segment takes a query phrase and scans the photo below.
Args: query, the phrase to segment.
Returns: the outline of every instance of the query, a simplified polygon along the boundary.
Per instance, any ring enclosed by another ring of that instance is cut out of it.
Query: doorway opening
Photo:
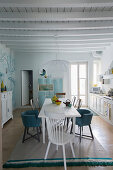
[[[33,97],[33,71],[31,70],[22,70],[21,73],[21,90],[22,88],[21,93],[21,105],[24,106],[30,105],[30,101]]]
[[[71,97],[73,98],[74,95],[76,98],[77,99],[81,99],[82,101],[82,106],[87,106],[88,104],[88,69],[87,62],[83,62],[85,63],[79,63],[71,64]]]

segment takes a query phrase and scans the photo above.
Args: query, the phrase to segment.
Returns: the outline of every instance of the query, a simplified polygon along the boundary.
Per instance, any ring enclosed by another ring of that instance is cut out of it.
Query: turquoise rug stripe
[[[18,160],[10,160],[6,162],[3,166],[3,168],[17,168],[34,167],[51,167],[60,166],[64,166],[63,158],[58,158],[54,159],[45,159],[47,160],[41,159],[34,159]],[[113,166],[113,163],[112,158],[66,158],[67,162],[67,166]],[[50,162],[47,161],[52,161]],[[77,161],[74,161],[75,160]]]
[[[33,163],[25,163],[17,164],[19,163],[13,164],[7,164],[3,165],[3,168],[18,168],[33,167],[53,167],[60,166],[64,166],[64,162],[60,162],[50,163],[46,162],[48,163],[35,163],[31,162]],[[67,166],[113,166],[113,162],[67,162]]]
[[[87,157],[89,158],[66,158],[66,160],[75,160],[79,159],[78,160],[83,159],[86,160],[91,159],[95,160],[93,159],[102,160],[112,160],[112,158],[93,158]],[[15,162],[28,161],[43,161],[41,160],[45,161],[45,159],[26,159],[24,160],[9,160],[6,162]],[[55,158],[53,159],[46,159],[46,161],[48,160],[52,160],[50,161],[55,160],[63,160],[63,158]]]

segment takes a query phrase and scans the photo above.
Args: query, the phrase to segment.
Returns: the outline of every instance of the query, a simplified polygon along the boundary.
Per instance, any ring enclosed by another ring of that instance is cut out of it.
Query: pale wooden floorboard
[[[14,119],[13,120],[9,120],[4,126],[3,131],[3,162],[7,161],[18,140],[20,139],[20,137],[23,133],[23,127],[21,119],[20,112],[17,111],[19,110],[16,110],[14,115]],[[106,121],[102,120],[99,116],[93,116],[92,127],[94,136],[95,136],[104,148],[104,149],[108,151],[109,155],[109,156],[113,158],[113,126],[109,124]],[[68,167],[68,170],[99,170],[97,169],[104,170],[113,170],[113,166],[111,167],[99,167],[101,166],[93,167],[88,167],[84,166],[80,167],[80,166],[78,167]],[[9,168],[9,170],[27,170],[25,169],[32,170],[64,170],[64,167],[39,167],[33,168],[33,167],[31,168],[20,168],[22,169],[17,168],[13,169],[14,168]],[[4,170],[6,170],[5,167]]]

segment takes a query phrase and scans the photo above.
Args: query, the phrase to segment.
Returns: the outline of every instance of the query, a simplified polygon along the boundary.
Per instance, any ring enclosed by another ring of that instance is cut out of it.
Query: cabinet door
[[[38,92],[39,107],[41,108],[45,100],[46,94],[46,92]]]
[[[100,97],[97,97],[96,101],[97,99],[97,112],[101,113],[100,112],[101,109],[100,104],[100,99],[101,101]]]
[[[53,79],[49,78],[46,78],[46,84],[53,84]]]
[[[2,94],[1,100],[2,110],[2,126],[7,120],[7,94]]]
[[[7,116],[8,118],[12,117],[12,92],[8,92],[7,95]]]
[[[111,104],[111,121],[113,124],[113,104]]]
[[[112,104],[108,103],[108,117],[107,117],[111,122],[112,120]]]
[[[93,106],[96,111],[97,109],[97,97],[95,96],[93,96]]]
[[[109,121],[111,118],[111,105],[106,101],[104,101],[104,115]],[[110,115],[109,113],[110,111]],[[109,116],[110,116],[110,117],[109,118]]]
[[[39,78],[38,80],[38,84],[46,84],[46,79],[44,78]]]
[[[90,107],[93,108],[93,96],[94,95],[90,94]]]
[[[63,91],[63,79],[61,78],[57,79],[54,79],[54,91],[55,95],[57,93],[62,93]]]
[[[47,91],[49,92],[45,92],[45,98],[52,98],[54,95],[54,91]]]
[[[100,112],[103,116],[104,108],[104,102],[102,97],[100,100]]]

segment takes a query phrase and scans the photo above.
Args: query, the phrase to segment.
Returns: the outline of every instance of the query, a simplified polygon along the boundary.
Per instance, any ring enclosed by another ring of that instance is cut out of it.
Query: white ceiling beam
[[[58,38],[54,37],[20,37],[16,36],[18,37],[12,36],[13,37],[4,36],[0,36],[0,40],[3,41],[14,41],[27,42],[25,41],[34,42],[60,42],[69,41],[67,42],[74,41],[83,41],[98,40],[104,40],[102,41],[107,40],[113,40],[113,35],[97,35],[93,36],[89,36],[91,37],[87,36],[73,37],[56,37]]]
[[[28,49],[32,49],[36,50],[36,49],[41,50],[45,49],[43,50],[59,50],[57,51],[62,50],[73,50],[71,51],[78,49],[93,49],[102,50],[108,47],[106,46],[87,46],[89,45],[83,46],[57,46],[59,47],[55,46],[9,46],[11,45],[5,47],[15,50],[16,49],[23,49],[27,50]]]
[[[27,7],[25,8],[29,7],[34,8],[32,7],[45,8],[59,8],[63,7],[61,8],[71,7],[75,8],[82,7],[106,7],[104,6],[108,7],[113,6],[113,1],[111,0],[92,0],[94,1],[88,0],[65,0],[67,1],[63,0],[42,0],[44,1],[40,0],[18,0],[20,1],[16,0],[1,0],[0,3],[0,7]]]
[[[101,45],[108,46],[112,44],[109,42],[105,42],[102,40],[98,40],[96,41],[89,41],[91,42],[83,41],[69,42],[63,41],[65,42],[57,42],[59,43],[54,42],[50,43],[52,42],[45,43],[47,42],[25,42],[27,43],[21,42],[22,43],[18,42],[14,42],[6,41],[2,41],[3,45],[4,43],[8,46],[29,46],[27,47],[32,46],[56,46],[58,43],[59,47],[60,45],[63,46],[75,46],[73,45],[78,46],[84,46],[88,45],[88,46],[92,45],[93,46],[98,45],[96,46]]]
[[[19,44],[21,45],[13,45],[15,44],[11,45],[10,44],[6,46],[9,48],[51,48],[49,47],[53,48],[57,48],[55,47],[60,48],[73,48],[73,49],[77,47],[77,48],[81,47],[79,48],[87,48],[85,47],[90,48],[95,47],[93,48],[98,47],[106,47],[111,45],[107,43],[105,44],[91,44],[77,45],[67,44],[69,45],[62,45],[58,44],[58,45],[53,44],[49,44],[48,46],[48,44],[38,45],[25,45],[27,44],[23,45]]]
[[[101,50],[94,49],[90,50],[92,49],[87,49],[73,50],[74,51],[70,50],[58,50],[60,51],[56,50],[37,50],[33,49],[35,50],[30,49],[24,50],[26,49],[16,49],[13,51],[22,52],[22,53],[25,52],[30,53],[28,52],[35,53],[60,53],[58,54],[63,53],[83,53],[81,52],[85,53],[83,52],[89,53],[95,51],[99,51]],[[103,51],[104,51],[104,50],[103,49]]]
[[[69,37],[74,36],[85,36],[100,35],[113,35],[113,29],[99,29],[101,30],[96,31],[98,30],[80,30],[64,31],[32,31],[16,30],[0,30],[0,35],[5,36],[20,36],[24,37],[28,36],[26,37],[30,36],[35,37],[33,36],[38,37],[64,37],[64,36],[66,37],[71,36]]]
[[[17,47],[12,47],[12,49],[19,49],[30,50],[28,49],[35,50],[59,50],[57,51],[62,50],[67,50],[65,51],[71,50],[72,51],[84,49],[97,50],[103,50],[106,48],[104,47],[84,47],[70,48],[65,48],[51,47],[39,47],[41,48],[33,47],[21,47],[23,48]]]
[[[113,11],[97,11],[95,12],[46,12],[48,13],[44,12],[43,13],[41,12],[24,12],[18,13],[20,12],[0,12],[0,21],[35,21],[33,22],[38,21],[44,21],[42,22],[50,21],[54,21],[52,22],[59,21],[65,21],[63,22],[68,21],[91,21],[96,20],[94,21],[103,20],[101,21],[106,20],[113,20]]]
[[[83,50],[71,51],[67,50],[69,51],[63,51],[63,50],[58,52],[58,50],[51,50],[53,51],[49,50],[30,50],[32,49],[28,50],[16,49],[17,50],[13,50],[13,51],[21,53],[60,53],[58,54],[63,53],[90,53],[94,51],[97,51],[95,50]]]
[[[71,22],[67,23],[66,22],[62,23],[61,22],[57,23],[58,22],[50,23],[52,22],[48,23],[44,23],[38,22],[39,23],[31,22],[27,23],[29,22],[0,22],[0,29],[4,29],[9,30],[7,29],[22,30],[42,30],[40,31],[45,30],[77,30],[82,29],[80,30],[85,29],[106,29],[113,28],[113,21],[95,21],[97,22],[93,21],[91,22],[85,21],[87,22],[73,22],[75,23]]]

